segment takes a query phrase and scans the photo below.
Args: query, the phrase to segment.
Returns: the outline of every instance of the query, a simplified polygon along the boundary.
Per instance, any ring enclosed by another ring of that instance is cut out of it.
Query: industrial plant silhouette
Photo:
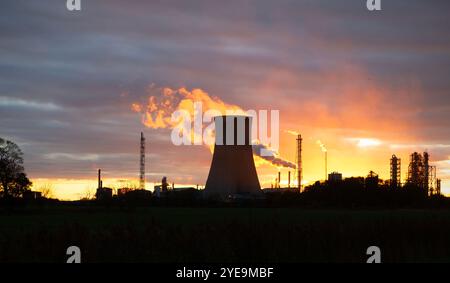
[[[113,196],[113,189],[103,188],[99,171],[99,178],[96,199],[102,202],[114,201],[118,199],[132,201],[143,200],[159,203],[164,199],[164,203],[169,204],[184,202],[188,204],[213,203],[221,203],[271,205],[309,205],[313,204],[317,206],[337,205],[344,206],[387,206],[391,207],[400,206],[428,206],[432,200],[433,205],[448,205],[447,198],[441,195],[441,181],[436,176],[436,167],[430,165],[430,158],[427,151],[422,154],[415,152],[411,154],[408,169],[406,183],[401,183],[401,159],[392,154],[390,161],[390,179],[386,181],[381,180],[375,172],[370,171],[366,177],[359,177],[343,178],[341,173],[335,172],[327,173],[327,157],[325,153],[325,168],[326,178],[304,188],[301,186],[302,180],[302,137],[299,133],[296,137],[297,150],[296,159],[296,168],[294,177],[297,181],[297,186],[291,185],[291,171],[288,172],[288,177],[287,187],[281,187],[281,172],[270,188],[261,188],[258,178],[253,157],[254,152],[252,148],[252,117],[239,115],[216,116],[214,120],[216,132],[214,151],[209,173],[204,190],[200,190],[196,187],[175,187],[175,183],[169,184],[166,177],[162,177],[161,185],[155,185],[153,192],[145,190],[145,138],[141,132],[140,155],[140,186],[138,190],[120,189],[117,194]]]
[[[121,188],[116,191],[103,185],[101,168],[97,170],[98,183],[95,198],[70,202],[51,199],[29,189],[30,182],[19,182],[10,188],[20,188],[14,196],[3,193],[0,202],[0,227],[4,233],[0,246],[0,262],[35,261],[61,261],[68,245],[78,245],[84,252],[84,262],[233,262],[364,262],[368,245],[380,245],[385,252],[383,262],[423,261],[448,261],[450,232],[449,199],[440,194],[440,181],[436,176],[436,168],[430,165],[430,156],[427,152],[410,154],[406,183],[401,183],[401,160],[394,155],[386,163],[390,168],[390,180],[383,181],[371,170],[366,177],[343,178],[340,172],[329,172],[326,179],[305,187],[291,185],[291,176],[289,172],[287,187],[282,187],[281,172],[272,188],[261,188],[254,163],[251,136],[252,120],[248,116],[215,116],[216,139],[209,175],[204,189],[175,185],[162,175],[160,184],[155,185],[152,191],[145,189],[145,138],[142,132],[140,136],[139,172],[140,180],[138,188]],[[301,185],[302,173],[302,137],[297,135],[296,172],[294,177]],[[23,243],[37,243],[23,248]],[[11,148],[20,153],[17,146]]]
[[[291,171],[287,177],[287,187],[281,187],[281,172],[278,172],[278,177],[270,188],[261,188],[254,162],[254,149],[252,145],[252,117],[241,115],[226,115],[214,117],[216,133],[214,148],[209,174],[204,189],[198,187],[184,187],[169,183],[166,177],[161,176],[162,180],[159,185],[155,185],[152,191],[145,189],[145,160],[145,138],[142,131],[140,137],[139,174],[139,188],[120,188],[115,192],[110,188],[103,186],[101,169],[98,169],[98,183],[94,201],[102,204],[107,203],[119,203],[128,202],[137,204],[150,205],[155,203],[178,204],[224,203],[270,205],[311,205],[322,206],[335,204],[347,206],[363,206],[368,205],[387,206],[407,206],[428,205],[432,199],[434,205],[448,205],[448,201],[441,193],[441,180],[436,177],[436,167],[430,164],[430,156],[428,152],[421,153],[415,152],[411,154],[407,171],[407,178],[405,183],[401,183],[401,159],[393,154],[390,160],[390,179],[386,181],[381,180],[376,173],[372,171],[365,177],[353,177],[343,179],[342,174],[338,172],[327,173],[327,156],[325,150],[325,180],[316,182],[303,188],[302,183],[302,136],[297,133],[296,140],[297,148],[295,173],[294,177],[297,181],[297,185],[291,185]],[[45,201],[40,192],[35,192],[25,187],[21,193],[16,195],[24,201]]]

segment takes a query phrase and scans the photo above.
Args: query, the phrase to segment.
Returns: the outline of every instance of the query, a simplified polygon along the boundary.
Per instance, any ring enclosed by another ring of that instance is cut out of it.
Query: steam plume
[[[279,156],[279,154],[269,149],[264,145],[260,144],[254,144],[253,147],[253,154],[265,160],[270,162],[272,164],[277,167],[283,167],[295,169],[296,165],[293,163],[283,159]],[[262,149],[266,149],[266,153],[268,151],[272,154],[268,156],[261,155],[261,151]]]
[[[327,152],[327,150],[324,144],[319,140],[318,139],[316,143],[317,143],[320,147],[322,151],[323,152]]]
[[[236,105],[226,103],[217,97],[211,96],[201,89],[194,89],[190,91],[185,88],[173,89],[167,87],[163,88],[156,88],[152,85],[147,89],[148,99],[145,103],[138,103],[136,102],[131,104],[131,110],[142,115],[142,123],[147,127],[154,129],[163,128],[167,128],[171,129],[177,126],[181,122],[173,123],[171,117],[172,113],[178,110],[184,110],[194,116],[194,103],[201,102],[202,106],[202,111],[217,110],[223,115],[229,113],[245,115],[247,113],[242,108]],[[254,155],[269,162],[274,166],[279,167],[295,168],[295,164],[281,158],[278,153],[272,151],[262,144],[255,144],[253,148]],[[273,153],[271,156],[261,156],[261,149],[266,149]],[[205,125],[202,125],[205,131]],[[203,113],[195,113],[201,115]],[[208,132],[208,135],[213,134]],[[256,162],[257,166],[260,163]]]

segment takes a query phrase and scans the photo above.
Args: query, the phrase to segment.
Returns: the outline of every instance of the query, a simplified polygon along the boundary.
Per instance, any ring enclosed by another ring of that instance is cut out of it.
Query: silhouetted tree
[[[23,153],[17,144],[13,142],[0,138],[0,191],[4,197],[12,196],[13,197],[18,197],[22,195],[24,191],[28,190],[31,185],[30,181],[27,177],[24,171],[23,162]]]
[[[42,197],[47,198],[53,198],[54,196],[54,188],[52,184],[50,183],[44,183],[46,184],[42,184],[37,190],[37,191],[41,192]]]

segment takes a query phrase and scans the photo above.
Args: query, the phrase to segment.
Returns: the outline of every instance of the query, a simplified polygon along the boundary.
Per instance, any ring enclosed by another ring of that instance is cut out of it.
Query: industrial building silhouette
[[[252,118],[247,116],[230,115],[226,116],[218,116],[214,118],[216,132],[214,152],[210,169],[204,192],[205,197],[210,198],[225,198],[239,195],[256,196],[261,195],[262,193],[255,166],[251,141]]]
[[[369,196],[365,193],[378,191],[396,196],[407,197],[418,194],[421,199],[430,196],[441,196],[441,180],[436,177],[436,166],[430,165],[430,156],[428,152],[418,153],[411,153],[405,180],[401,181],[401,159],[393,154],[390,159],[390,179],[386,181],[381,180],[376,172],[370,171],[368,177],[353,177],[344,179],[342,173],[334,171],[328,174],[323,183],[318,181],[302,190],[301,186],[302,174],[301,150],[302,144],[302,138],[300,134],[296,135],[297,144],[295,178],[298,182],[297,186],[291,186],[291,171],[287,175],[287,187],[281,187],[281,172],[279,171],[274,185],[270,188],[262,189],[258,177],[254,162],[252,142],[252,117],[243,115],[226,115],[214,117],[214,122],[216,134],[213,154],[209,173],[204,189],[199,189],[199,185],[186,187],[169,184],[167,178],[163,177],[160,184],[155,184],[153,192],[145,189],[145,139],[142,131],[140,137],[139,188],[120,188],[115,195],[114,190],[103,186],[100,168],[98,172],[98,185],[95,197],[99,201],[109,201],[113,199],[132,201],[140,200],[141,201],[154,199],[161,200],[181,197],[185,200],[228,200],[251,199],[270,199],[275,194],[293,193],[302,198],[320,202],[324,196],[338,192],[343,189],[344,194],[353,193],[358,189],[362,194],[357,195],[360,200],[369,197],[374,199],[375,195]],[[311,195],[311,192],[320,192],[325,193],[320,195]],[[325,172],[327,172],[327,163],[325,154]],[[334,187],[334,192],[325,189]]]

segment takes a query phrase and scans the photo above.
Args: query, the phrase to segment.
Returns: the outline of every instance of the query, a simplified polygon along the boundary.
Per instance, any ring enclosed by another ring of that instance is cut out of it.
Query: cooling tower
[[[234,195],[257,195],[262,194],[254,162],[251,141],[251,117],[245,116],[218,116],[214,118],[216,134],[214,152],[211,166],[204,192],[206,197],[227,198]]]

